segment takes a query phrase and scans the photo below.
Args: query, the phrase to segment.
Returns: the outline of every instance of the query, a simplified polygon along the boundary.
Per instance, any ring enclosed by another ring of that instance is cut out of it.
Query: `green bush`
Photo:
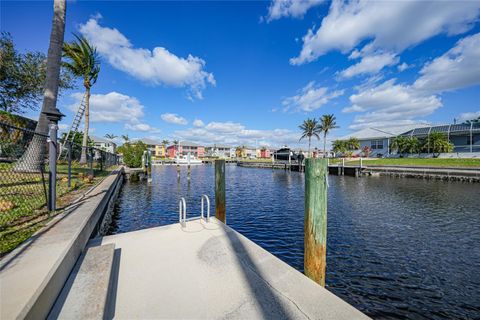
[[[147,146],[142,142],[140,141],[135,143],[130,143],[128,142],[118,148],[118,152],[123,153],[123,161],[128,167],[132,168],[136,168],[141,167],[142,163],[142,159],[143,153],[147,150]]]

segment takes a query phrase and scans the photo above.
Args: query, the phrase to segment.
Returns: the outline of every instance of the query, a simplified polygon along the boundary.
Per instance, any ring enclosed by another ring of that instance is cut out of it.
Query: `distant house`
[[[270,158],[271,156],[270,149],[266,147],[256,148],[256,157],[259,158]]]
[[[109,139],[94,136],[90,136],[94,144],[94,147],[111,153],[115,153],[117,145],[112,141],[108,140]]]
[[[239,147],[241,151],[241,157],[244,158],[248,158],[252,159],[257,157],[257,147],[247,146],[244,145]]]
[[[161,146],[161,143],[158,141],[153,139],[147,138],[140,138],[142,139],[138,139],[135,141],[140,141],[144,143],[147,147],[147,148],[151,153],[154,156],[156,156],[156,150],[157,146]]]
[[[235,157],[235,148],[232,148],[231,146],[219,144],[213,144],[215,145],[206,146],[205,149],[205,156],[224,158],[231,158]]]
[[[154,156],[157,157],[163,158],[167,156],[167,151],[166,146],[162,145],[156,145],[155,147]]]
[[[189,154],[199,158],[204,157],[205,153],[205,147],[196,143],[188,141],[180,141],[178,145],[171,145],[167,147],[167,154],[169,158],[174,158],[178,155],[179,156],[187,155]]]
[[[350,134],[346,136],[340,138],[337,140],[347,140],[353,137],[359,140],[360,144],[360,149],[352,151],[354,155],[360,155],[364,147],[368,147],[371,148],[371,155],[375,157],[376,156],[385,156],[390,154],[390,148],[389,148],[391,140],[397,136],[416,127],[411,125],[410,126],[406,126],[383,128],[366,128]]]

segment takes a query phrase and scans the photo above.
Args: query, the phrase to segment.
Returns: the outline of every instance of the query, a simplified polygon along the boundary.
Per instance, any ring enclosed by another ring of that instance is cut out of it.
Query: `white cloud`
[[[179,57],[172,53],[163,47],[156,47],[152,50],[141,48],[135,48],[127,38],[117,29],[99,26],[98,17],[89,19],[85,24],[81,24],[79,29],[84,36],[96,46],[97,50],[112,66],[129,74],[134,77],[152,84],[157,85],[161,84],[165,85],[189,88],[189,98],[193,98],[202,99],[202,91],[206,88],[207,84],[215,85],[215,80],[213,74],[204,71],[205,61],[200,58],[190,55],[185,58]]]
[[[420,72],[421,76],[415,81],[414,86],[416,89],[428,92],[439,92],[448,91],[480,84],[480,33],[460,39],[455,46],[443,55],[434,59],[433,61],[425,65]]]
[[[324,2],[326,0],[272,0],[272,1],[268,9],[267,21],[271,21],[285,17],[302,18],[305,14],[310,8],[318,5]]]
[[[476,119],[480,117],[480,110],[478,111],[462,113],[457,117],[457,120],[461,122],[465,122],[464,121]]]
[[[380,1],[354,0],[347,2],[340,0],[333,0],[328,15],[324,18],[318,30],[309,29],[307,33],[303,38],[303,46],[299,56],[290,60],[292,64],[301,64],[313,61],[332,50],[337,50],[347,54],[363,41],[369,40],[373,49],[380,49],[390,52],[400,53],[404,49],[415,45],[433,36],[444,33],[448,35],[454,35],[463,33],[469,30],[477,20],[480,12],[480,1]]]
[[[187,125],[188,123],[188,121],[184,118],[176,114],[170,113],[165,113],[161,115],[161,119],[166,122],[181,125]]]
[[[62,131],[67,131],[65,130],[69,129],[69,125],[64,123],[59,123],[58,126],[59,130]]]
[[[124,126],[126,130],[138,131],[143,132],[157,133],[161,131],[160,129],[153,127],[148,124],[144,123],[138,123],[132,124],[128,123]]]
[[[342,95],[344,91],[342,90],[329,91],[327,87],[322,87],[316,86],[315,82],[311,80],[305,87],[301,89],[297,95],[291,97],[285,98],[282,102],[285,111],[292,109],[296,111],[302,111],[307,112],[315,110],[319,108],[323,105],[327,103],[331,100]]]
[[[90,98],[90,122],[128,122],[132,123],[139,122],[139,119],[144,115],[143,111],[144,107],[136,98],[116,92],[111,92],[107,94],[92,94]],[[74,104],[71,105],[67,108],[76,113],[84,95],[83,93],[75,93],[71,96],[76,100]]]
[[[205,125],[203,121],[199,119],[195,119],[193,122],[193,126],[196,127],[203,127]]]
[[[378,53],[380,54],[364,55],[361,60],[361,61],[340,72],[339,79],[346,79],[351,78],[358,75],[365,74],[375,74],[385,67],[394,65],[399,62],[399,58],[395,54],[391,53]],[[349,57],[359,57],[358,51],[354,51]]]
[[[394,125],[401,125],[412,124],[418,122],[415,118],[428,115],[432,113],[442,105],[441,99],[434,95],[427,95],[417,90],[411,86],[395,83],[395,79],[391,79],[375,87],[364,90],[356,94],[350,96],[351,107],[343,109],[343,112],[367,112],[357,116],[355,116],[353,124],[349,127],[355,129],[372,126],[377,127],[382,127]]]
[[[355,117],[351,128],[358,128],[370,126],[381,126],[398,125],[416,123],[418,117],[427,116],[442,106],[440,95],[444,92],[480,84],[480,32],[459,40],[454,47],[425,65],[420,71],[420,75],[413,84],[397,84],[393,78],[379,85],[373,83],[358,87],[358,93],[350,96],[351,106],[344,108],[342,112],[364,112]]]
[[[299,145],[298,140],[300,136],[299,132],[283,129],[264,130],[248,129],[242,124],[234,122],[229,121],[225,122],[211,122],[200,128],[194,127],[184,130],[175,131],[171,138],[193,141],[199,143],[208,145],[216,143],[219,144],[227,144],[233,146],[243,145],[256,146],[254,145],[281,146],[286,144],[292,146]],[[302,140],[301,145],[304,145]]]
[[[411,67],[411,66],[404,62],[403,63],[397,66],[398,71],[401,72],[402,72],[407,69]]]

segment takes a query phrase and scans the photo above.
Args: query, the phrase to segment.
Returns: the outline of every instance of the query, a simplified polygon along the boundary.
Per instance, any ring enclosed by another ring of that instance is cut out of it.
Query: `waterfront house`
[[[232,148],[231,146],[219,144],[214,144],[209,146],[205,147],[205,155],[210,157],[227,158],[231,158],[235,157],[235,148]]]
[[[243,145],[238,147],[238,150],[240,150],[239,154],[241,158],[246,158],[253,159],[257,157],[257,148],[255,147]]]
[[[256,148],[256,157],[259,158],[265,159],[266,158],[270,158],[271,156],[270,149],[267,147]]]
[[[199,158],[204,157],[205,153],[205,147],[196,143],[188,141],[180,141],[178,145],[171,145],[167,147],[167,154],[169,158],[176,158],[174,157],[179,156],[188,155],[189,154]]]
[[[167,155],[167,151],[165,146],[163,145],[156,145],[155,148],[154,156],[160,158],[165,158]]]
[[[391,139],[415,127],[416,126],[409,126],[394,127],[384,128],[374,128],[372,127],[363,129],[343,137],[339,138],[339,140],[347,140],[351,138],[355,138],[359,140],[360,144],[360,149],[352,151],[354,155],[361,155],[363,147],[369,147],[371,150],[371,157],[379,157],[386,156],[390,154],[390,149],[389,147]]]
[[[115,153],[117,145],[112,141],[105,138],[98,137],[94,136],[90,136],[91,140],[93,141],[94,147],[111,153]]]
[[[161,146],[161,143],[158,141],[153,139],[147,138],[142,138],[135,141],[140,141],[144,143],[147,147],[147,148],[151,153],[152,156],[156,156],[156,152],[157,146]]]

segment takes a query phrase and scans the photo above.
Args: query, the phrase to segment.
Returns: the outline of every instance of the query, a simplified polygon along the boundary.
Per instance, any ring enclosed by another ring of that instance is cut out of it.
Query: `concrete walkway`
[[[117,264],[114,268],[111,287],[111,316],[120,319],[287,319],[367,319],[365,315],[246,238],[214,218],[208,223],[202,220],[189,221],[184,228],[177,224],[127,233],[90,240],[89,247],[114,243]]]

